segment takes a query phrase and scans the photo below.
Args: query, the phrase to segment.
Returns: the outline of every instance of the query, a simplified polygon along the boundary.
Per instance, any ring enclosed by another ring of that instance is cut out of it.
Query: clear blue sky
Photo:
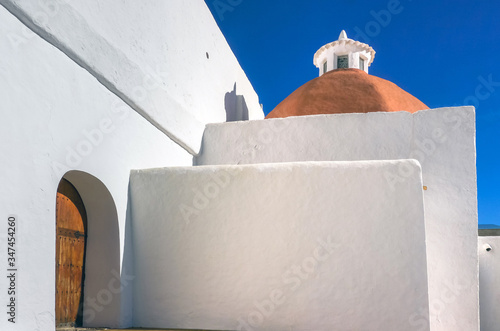
[[[297,88],[318,75],[318,71],[312,62],[314,53],[323,45],[337,39],[341,30],[345,29],[349,37],[370,44],[377,52],[374,62],[370,68],[370,74],[392,81],[424,102],[431,108],[460,105],[476,105],[478,192],[480,224],[494,223],[500,224],[500,51],[500,0],[467,1],[387,0],[346,0],[342,1],[322,0],[301,1],[285,0],[205,0],[218,24],[259,96],[266,114]]]

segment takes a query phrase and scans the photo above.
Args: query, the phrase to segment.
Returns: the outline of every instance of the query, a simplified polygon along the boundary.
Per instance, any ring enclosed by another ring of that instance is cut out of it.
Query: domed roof
[[[429,109],[425,104],[393,83],[381,78],[370,75],[361,69],[338,69],[330,71],[308,82],[300,87],[279,104],[275,109],[268,114],[266,118],[281,118],[293,116],[324,114],[355,113],[384,112],[406,111],[413,113],[420,110]]]

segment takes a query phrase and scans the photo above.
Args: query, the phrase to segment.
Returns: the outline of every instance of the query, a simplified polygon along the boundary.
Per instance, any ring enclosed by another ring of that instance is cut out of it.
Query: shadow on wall
[[[122,283],[120,272],[120,247],[118,217],[113,197],[103,182],[88,173],[74,170],[65,173],[64,178],[74,185],[80,195],[86,210],[88,225],[84,284],[83,327],[119,327],[120,314]]]
[[[226,122],[239,121],[244,121],[249,119],[248,108],[245,99],[243,95],[237,95],[236,90],[236,82],[234,85],[233,91],[226,93],[225,98]]]
[[[127,279],[127,284],[124,284],[122,293],[121,320],[121,327],[130,327],[134,325],[133,316],[133,295],[134,297],[133,288],[133,282],[136,276],[135,274],[134,253],[132,233],[131,204],[130,182],[129,182],[126,214],[123,257],[122,272],[122,277]]]

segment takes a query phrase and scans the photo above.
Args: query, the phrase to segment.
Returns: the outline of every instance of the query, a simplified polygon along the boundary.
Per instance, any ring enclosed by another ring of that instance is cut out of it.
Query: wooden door
[[[56,322],[56,326],[82,326],[83,300],[83,289],[85,265],[85,251],[86,241],[87,219],[86,212],[81,198],[74,186],[68,180],[62,179],[58,187],[56,209]]]

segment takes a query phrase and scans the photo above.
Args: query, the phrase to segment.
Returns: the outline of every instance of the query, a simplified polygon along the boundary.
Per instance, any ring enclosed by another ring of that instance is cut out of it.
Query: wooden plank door
[[[56,209],[56,320],[56,326],[82,326],[83,300],[83,291],[85,264],[85,251],[86,241],[87,219],[86,212],[81,198],[74,186],[68,180],[62,179],[58,187]]]

